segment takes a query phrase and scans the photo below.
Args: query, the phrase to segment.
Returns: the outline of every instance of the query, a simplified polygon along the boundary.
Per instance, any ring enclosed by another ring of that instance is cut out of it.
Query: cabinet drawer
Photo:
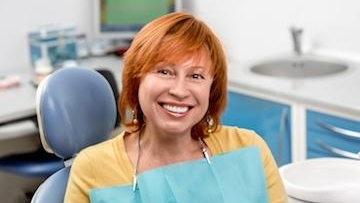
[[[308,158],[311,158],[327,156],[342,156],[343,153],[353,158],[360,158],[357,154],[360,150],[360,122],[335,116],[324,114],[318,112],[312,111],[307,111],[307,146]]]

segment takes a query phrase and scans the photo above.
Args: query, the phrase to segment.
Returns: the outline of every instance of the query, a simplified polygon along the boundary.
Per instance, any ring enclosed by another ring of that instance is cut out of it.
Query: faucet
[[[301,55],[302,53],[302,47],[301,38],[303,30],[302,28],[293,26],[291,28],[290,26],[291,36],[292,34],[293,45],[293,49],[296,55]]]

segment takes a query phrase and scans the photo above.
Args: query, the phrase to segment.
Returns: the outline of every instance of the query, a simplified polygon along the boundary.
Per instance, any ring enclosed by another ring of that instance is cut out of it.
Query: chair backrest
[[[50,202],[55,203],[62,203],[67,183],[71,162],[78,152],[84,148],[106,140],[114,128],[117,115],[116,108],[116,104],[113,91],[107,80],[100,74],[94,70],[83,68],[65,68],[56,71],[42,81],[37,89],[36,108],[40,135],[42,144],[46,151],[53,153],[64,160],[66,166],[52,175],[42,183],[35,193],[32,199],[32,203],[46,203]]]
[[[119,90],[117,82],[113,72],[111,70],[103,68],[100,68],[95,70],[100,73],[103,77],[104,76],[109,83],[113,91],[116,103],[118,103],[119,95]],[[120,122],[121,120],[119,112],[117,110],[117,117],[115,127],[116,127],[120,126]]]

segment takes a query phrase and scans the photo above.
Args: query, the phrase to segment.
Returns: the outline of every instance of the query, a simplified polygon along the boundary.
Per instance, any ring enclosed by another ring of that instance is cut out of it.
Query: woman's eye
[[[166,69],[162,70],[158,70],[158,73],[165,75],[169,75],[172,73],[168,70],[164,70]]]
[[[200,74],[193,74],[190,76],[194,79],[204,79],[205,77]]]

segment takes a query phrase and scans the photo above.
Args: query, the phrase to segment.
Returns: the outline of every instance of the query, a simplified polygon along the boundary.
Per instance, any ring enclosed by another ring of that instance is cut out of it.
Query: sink
[[[360,160],[356,160],[341,158],[332,158],[317,158],[296,162],[281,166],[279,170],[284,183],[285,188],[289,196],[300,200],[304,200],[304,202],[337,202],[348,203],[359,202],[360,196]]]
[[[325,76],[337,74],[345,71],[349,68],[346,64],[341,62],[313,57],[293,56],[290,57],[271,60],[257,64],[251,67],[251,71],[257,74],[265,75],[269,76],[285,78],[304,78]]]

